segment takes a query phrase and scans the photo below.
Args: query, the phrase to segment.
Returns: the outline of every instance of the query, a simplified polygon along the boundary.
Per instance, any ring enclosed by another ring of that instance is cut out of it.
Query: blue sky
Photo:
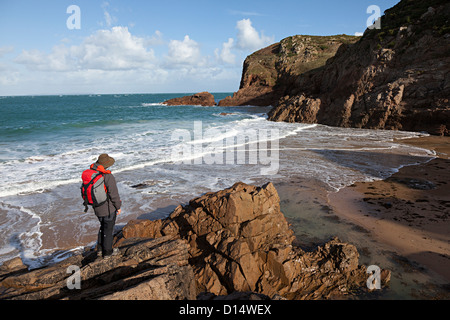
[[[111,0],[105,1],[51,0],[0,0],[0,95],[107,93],[140,93],[218,91],[227,92],[236,91],[239,85],[243,61],[246,56],[257,50],[291,35],[302,34],[315,35],[354,34],[365,30],[367,20],[371,14],[366,12],[369,5],[377,5],[382,12],[396,4],[398,0],[291,1],[281,0],[237,1],[233,0],[225,1],[200,0],[184,1],[167,0],[163,1]],[[72,16],[73,12],[67,13],[67,9],[71,4],[80,8],[80,29],[69,29],[66,23]]]

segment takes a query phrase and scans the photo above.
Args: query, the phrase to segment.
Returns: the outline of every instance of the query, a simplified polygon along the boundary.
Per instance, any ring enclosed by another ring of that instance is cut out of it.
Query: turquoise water
[[[105,141],[109,136],[121,136],[121,130],[145,128],[155,129],[155,133],[168,129],[168,125],[199,118],[209,120],[214,117],[210,110],[203,108],[167,107],[158,103],[168,99],[179,96],[179,94],[144,94],[142,95],[97,95],[4,97],[0,98],[0,109],[2,115],[0,119],[0,134],[1,140],[0,161],[25,158],[32,155],[42,154],[46,155],[66,151],[73,151],[75,145],[82,147]],[[219,99],[227,94],[215,94]],[[170,119],[171,123],[167,121],[163,125],[160,121]],[[222,108],[215,108],[218,113]]]
[[[304,181],[318,180],[331,192],[354,182],[386,178],[402,166],[429,160],[433,155],[430,151],[400,144],[394,140],[418,136],[418,133],[338,128],[308,124],[271,122],[266,120],[267,108],[246,106],[236,107],[165,106],[160,102],[186,94],[132,94],[128,95],[93,95],[0,97],[0,171],[3,182],[0,186],[0,262],[19,256],[31,267],[38,267],[44,263],[61,259],[68,250],[94,244],[99,224],[91,210],[84,215],[80,193],[81,173],[102,153],[108,153],[117,160],[112,168],[124,206],[117,223],[121,227],[131,219],[144,218],[154,219],[167,216],[176,206],[204,193],[229,187],[239,181],[260,185],[269,181],[278,182],[301,176]],[[228,93],[215,94],[216,101],[224,98]],[[60,250],[62,255],[54,255],[55,250]]]

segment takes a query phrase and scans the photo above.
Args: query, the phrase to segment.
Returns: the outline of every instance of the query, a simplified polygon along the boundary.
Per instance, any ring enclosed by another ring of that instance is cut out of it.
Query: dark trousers
[[[98,243],[97,247],[102,250],[102,255],[105,256],[111,255],[113,251],[112,244],[113,246],[113,233],[116,220],[116,211],[108,216],[104,217],[98,217],[100,223],[100,227],[98,235]]]

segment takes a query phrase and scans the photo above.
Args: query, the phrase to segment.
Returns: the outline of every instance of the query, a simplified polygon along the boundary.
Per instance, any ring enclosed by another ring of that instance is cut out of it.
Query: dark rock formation
[[[210,106],[215,106],[216,104],[214,97],[211,93],[207,92],[202,92],[189,96],[187,96],[176,98],[171,99],[164,102],[163,104],[171,106],[181,105]]]
[[[344,35],[330,36],[306,36],[299,35],[285,38],[280,42],[258,51],[247,57],[243,65],[243,71],[239,91],[219,102],[218,106],[232,106],[251,105],[264,106],[275,105],[278,101],[293,84],[293,82],[299,75],[309,71],[323,66],[328,59],[334,56],[341,44],[346,43],[352,43],[358,40],[359,37],[348,36]]]
[[[208,193],[192,200],[185,206],[178,206],[168,218],[154,221],[144,220],[130,221],[115,239],[121,254],[106,259],[98,258],[95,251],[87,251],[81,255],[75,255],[57,264],[28,272],[18,258],[5,264],[0,268],[0,299],[196,299],[256,299],[324,299],[350,293],[354,290],[364,290],[368,276],[365,267],[358,264],[359,255],[355,246],[334,239],[308,253],[293,245],[294,235],[280,210],[278,193],[271,183],[259,187],[238,183],[232,187],[215,193]],[[80,267],[81,290],[68,288],[67,284],[72,274],[67,270],[71,266]],[[390,272],[382,271],[383,284],[389,281]]]
[[[381,29],[366,30],[363,37],[355,44],[341,46],[334,57],[328,60],[324,67],[302,74],[295,79],[294,84],[269,114],[269,120],[293,122],[320,123],[333,126],[416,131],[427,131],[432,134],[449,134],[450,124],[450,108],[449,104],[450,88],[450,36],[449,32],[450,2],[443,0],[423,1],[403,0],[394,7],[386,11],[381,20]]]

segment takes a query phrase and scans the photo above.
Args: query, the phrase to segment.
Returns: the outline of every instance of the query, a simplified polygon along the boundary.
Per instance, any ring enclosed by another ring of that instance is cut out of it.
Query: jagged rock
[[[193,269],[199,292],[207,292],[216,296],[230,295],[234,292],[253,292],[271,297],[278,295],[290,299],[313,299],[328,298],[334,295],[349,293],[353,288],[364,287],[367,277],[364,266],[358,266],[359,255],[355,246],[342,242],[336,238],[319,247],[314,252],[305,252],[292,244],[295,237],[279,208],[279,195],[271,182],[261,187],[252,186],[242,183],[236,183],[233,187],[214,193],[208,193],[192,200],[185,206],[178,206],[168,218],[154,221],[139,220],[131,222],[123,228],[123,234],[145,234],[147,229],[153,235],[178,236],[189,243],[189,262]]]
[[[450,64],[450,40],[448,24],[450,17],[450,4],[444,0],[434,0],[426,2],[403,0],[387,11],[381,19],[381,29],[367,30],[357,43],[341,46],[334,57],[328,60],[322,68],[298,75],[293,75],[292,85],[283,93],[290,96],[281,99],[269,113],[268,119],[274,121],[319,123],[332,126],[415,131],[424,131],[438,135],[448,135],[450,127],[450,80],[449,76]]]
[[[12,273],[24,271],[28,269],[23,263],[21,257],[17,257],[3,263],[0,267],[0,280],[4,275],[8,274],[12,274]]]
[[[210,106],[215,106],[216,104],[214,97],[211,93],[207,92],[201,92],[193,95],[176,98],[171,99],[164,102],[163,104],[171,106],[181,105]]]
[[[163,221],[161,220],[149,221],[151,220],[130,220],[127,224],[121,231],[123,239],[136,238],[157,238],[162,236],[160,231]]]
[[[76,255],[54,265],[39,269],[17,273],[4,274],[0,279],[0,298],[16,300],[77,299],[195,299],[196,291],[192,269],[188,263],[188,248],[185,241],[168,236],[156,239],[132,238],[122,241],[119,247],[121,254],[105,259],[96,259],[96,252],[88,251],[82,255]],[[80,281],[81,289],[69,289],[67,281],[72,274],[71,265],[79,268]]]

